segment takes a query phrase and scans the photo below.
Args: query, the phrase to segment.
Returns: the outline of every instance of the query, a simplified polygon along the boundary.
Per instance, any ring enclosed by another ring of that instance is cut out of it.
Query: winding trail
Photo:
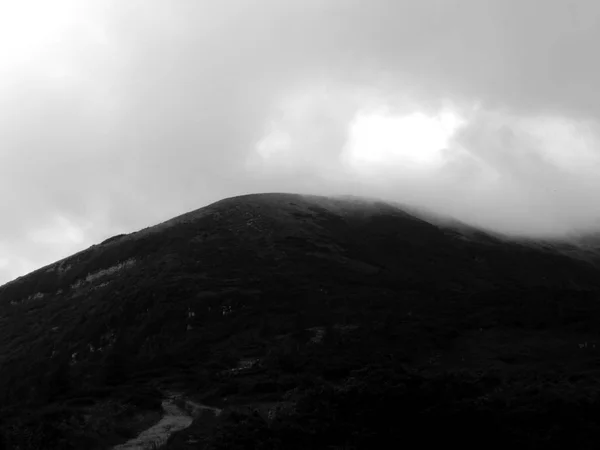
[[[185,398],[180,394],[171,392],[162,402],[162,406],[164,414],[161,420],[151,427],[140,433],[137,437],[117,446],[113,447],[113,450],[147,450],[157,448],[165,444],[171,434],[189,427],[193,421],[202,411],[207,410],[212,412],[217,416],[221,413],[221,409],[199,404]],[[180,399],[184,401],[184,409],[180,408],[175,402]]]

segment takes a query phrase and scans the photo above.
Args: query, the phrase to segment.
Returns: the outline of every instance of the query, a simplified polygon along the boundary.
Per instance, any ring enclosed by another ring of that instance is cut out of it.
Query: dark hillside
[[[573,245],[511,240],[462,225],[450,226],[414,216],[393,205],[352,198],[331,198],[285,194],[262,194],[230,198],[135,233],[115,237],[0,287],[0,401],[5,443],[28,448],[103,448],[128,439],[134,412],[144,411],[147,417],[158,413],[163,389],[178,389],[206,402],[225,407],[226,413],[208,429],[201,420],[171,438],[168,448],[328,448],[369,448],[378,439],[405,439],[425,425],[438,428],[445,438],[468,446],[468,429],[477,428],[499,445],[562,445],[576,432],[582,447],[600,437],[596,379],[600,373],[600,302],[600,277],[593,254]],[[285,411],[275,416],[254,415],[239,406],[276,404]]]

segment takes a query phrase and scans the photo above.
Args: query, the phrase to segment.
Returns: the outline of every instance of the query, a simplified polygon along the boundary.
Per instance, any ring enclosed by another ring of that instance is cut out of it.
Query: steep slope
[[[61,404],[73,398],[104,396],[116,399],[132,385],[175,385],[217,399],[227,396],[278,396],[313,379],[341,381],[372,363],[402,365],[424,373],[454,370],[496,370],[508,374],[550,369],[556,365],[593,375],[595,355],[577,353],[579,344],[594,340],[600,321],[600,281],[595,254],[570,244],[512,240],[456,223],[446,223],[409,213],[395,205],[350,197],[334,198],[288,194],[262,194],[230,198],[135,233],[115,237],[0,287],[0,402],[5,406]],[[260,360],[263,373],[244,388],[222,375],[246,358]],[[316,335],[328,337],[322,347],[309,345]]]

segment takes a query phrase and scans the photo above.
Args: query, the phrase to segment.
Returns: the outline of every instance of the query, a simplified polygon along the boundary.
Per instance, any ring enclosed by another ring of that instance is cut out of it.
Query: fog
[[[24,0],[0,4],[0,283],[117,234],[137,230],[228,196],[273,191],[376,196],[422,207],[504,233],[545,237],[586,233],[600,229],[600,60],[594,56],[600,37],[600,3],[590,0],[368,0],[162,0],[54,0]]]

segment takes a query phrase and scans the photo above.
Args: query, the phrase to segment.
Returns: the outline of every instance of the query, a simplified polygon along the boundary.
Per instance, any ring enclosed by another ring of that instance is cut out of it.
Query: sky
[[[596,56],[600,33],[600,2],[590,0],[131,0],[0,0],[0,284],[120,233],[135,231],[229,196],[257,192],[291,192],[374,196],[422,207],[504,233],[544,237],[593,232],[600,230],[600,60]]]

